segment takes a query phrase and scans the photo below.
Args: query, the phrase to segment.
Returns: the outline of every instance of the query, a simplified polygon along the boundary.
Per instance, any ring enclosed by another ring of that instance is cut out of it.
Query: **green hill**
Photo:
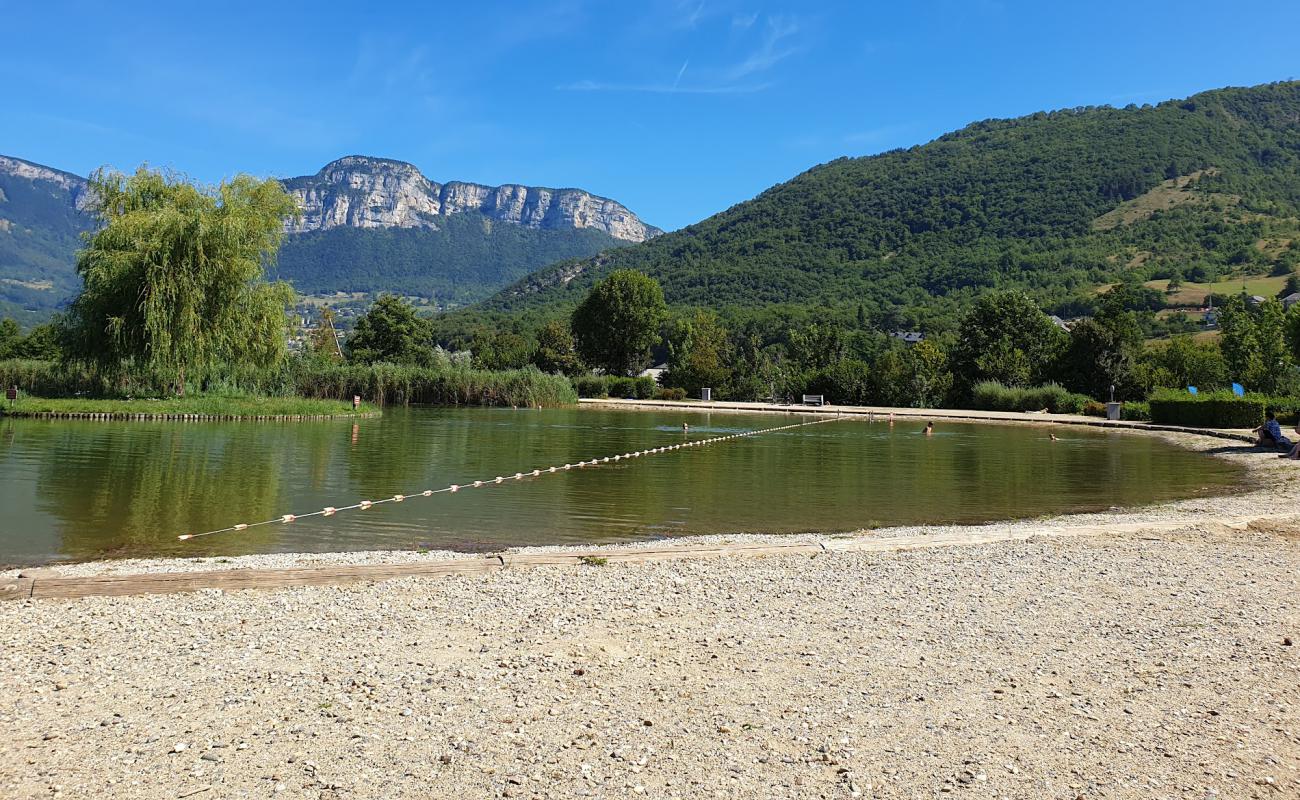
[[[589,256],[627,243],[596,229],[537,230],[493,220],[473,212],[463,212],[440,219],[438,229],[340,227],[288,236],[278,256],[275,272],[280,278],[291,281],[298,292],[308,295],[338,292],[393,293],[431,298],[441,305],[460,305],[479,300],[544,265],[575,256]]]
[[[823,164],[730,209],[685,229],[591,259],[555,264],[503,290],[480,306],[484,312],[555,314],[572,306],[595,280],[617,267],[639,269],[661,280],[670,305],[751,310],[777,304],[820,308],[825,313],[863,308],[904,325],[948,329],[971,298],[992,288],[1026,288],[1047,306],[1068,313],[1085,309],[1096,285],[1126,277],[1145,279],[1235,271],[1264,272],[1296,265],[1300,251],[1300,155],[1300,82],[1218,90],[1153,106],[1077,108],[975,123],[919,147]]]

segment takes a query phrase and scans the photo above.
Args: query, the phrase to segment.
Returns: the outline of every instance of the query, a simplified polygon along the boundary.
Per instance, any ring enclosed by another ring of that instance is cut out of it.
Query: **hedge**
[[[1151,421],[1155,423],[1210,428],[1254,428],[1263,423],[1266,404],[1262,399],[1250,397],[1240,398],[1229,392],[1216,392],[1193,395],[1177,390],[1162,390],[1154,394],[1149,401]]]
[[[590,398],[602,398],[606,397],[640,399],[653,399],[658,386],[654,378],[647,376],[636,377],[587,375],[575,378],[573,383],[579,397]]]

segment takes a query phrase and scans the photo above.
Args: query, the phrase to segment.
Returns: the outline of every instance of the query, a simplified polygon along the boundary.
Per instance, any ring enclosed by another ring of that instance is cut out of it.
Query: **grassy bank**
[[[183,397],[160,399],[128,399],[50,398],[23,396],[13,405],[5,401],[0,408],[0,415],[22,416],[69,415],[105,415],[111,417],[131,417],[141,415],[160,417],[191,416],[225,418],[292,417],[343,417],[378,413],[378,407],[364,402],[359,411],[355,413],[350,402],[289,397],[255,397],[251,398],[208,396]]]

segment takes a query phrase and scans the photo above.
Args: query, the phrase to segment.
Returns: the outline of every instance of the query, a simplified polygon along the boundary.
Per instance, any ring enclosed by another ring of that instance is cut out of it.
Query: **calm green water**
[[[392,409],[377,419],[287,424],[245,423],[88,422],[0,419],[0,563],[21,564],[102,557],[415,548],[495,549],[511,545],[603,542],[704,533],[829,531],[911,523],[974,522],[1134,505],[1224,491],[1240,479],[1235,470],[1221,461],[1179,449],[1153,438],[1079,429],[1056,429],[1061,440],[1053,443],[1044,428],[940,423],[934,437],[921,436],[919,422],[841,421],[427,498],[179,543],[177,535],[433,488],[683,441],[682,421],[691,422],[691,438],[772,427],[794,417],[579,409],[550,410]]]

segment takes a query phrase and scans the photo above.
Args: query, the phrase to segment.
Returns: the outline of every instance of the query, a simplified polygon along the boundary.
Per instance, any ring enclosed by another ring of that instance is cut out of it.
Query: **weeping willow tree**
[[[266,282],[265,269],[273,260],[283,237],[283,218],[296,213],[296,206],[277,181],[240,176],[212,188],[193,184],[179,176],[142,167],[131,175],[101,170],[92,175],[90,186],[101,225],[78,255],[77,268],[85,286],[70,308],[65,323],[66,345],[72,358],[110,370],[146,371],[174,382],[181,393],[187,380],[205,379],[220,370],[268,370],[282,361],[286,352],[286,312],[294,294],[288,284]]]

